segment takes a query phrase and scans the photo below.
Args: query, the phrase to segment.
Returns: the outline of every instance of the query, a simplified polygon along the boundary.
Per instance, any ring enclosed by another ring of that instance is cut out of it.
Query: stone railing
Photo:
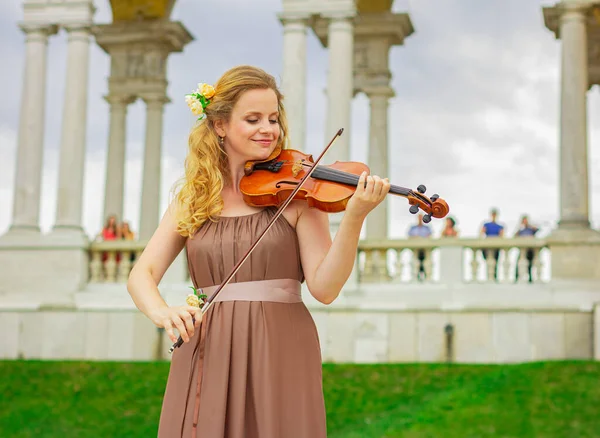
[[[498,238],[478,239],[460,238],[430,239],[417,238],[380,241],[360,241],[357,262],[357,279],[358,283],[429,282],[445,283],[450,282],[500,282],[505,283],[530,281],[529,269],[531,265],[531,282],[547,282],[550,278],[550,252],[544,239],[532,238]]]
[[[428,239],[415,238],[380,241],[361,240],[359,244],[356,273],[358,283],[431,282],[443,283],[470,282],[495,282],[495,273],[499,282],[506,283],[515,282],[518,267],[518,282],[529,282],[529,265],[531,260],[532,282],[547,282],[550,276],[550,253],[544,239],[531,238],[499,239],[470,239],[466,238]],[[126,282],[132,267],[145,247],[146,241],[121,241],[92,242],[90,246],[90,283],[117,283]]]
[[[128,277],[132,267],[143,251],[147,242],[143,241],[133,241],[119,240],[117,241],[106,241],[92,242],[90,246],[90,254],[89,277],[91,283],[104,283],[127,282]]]

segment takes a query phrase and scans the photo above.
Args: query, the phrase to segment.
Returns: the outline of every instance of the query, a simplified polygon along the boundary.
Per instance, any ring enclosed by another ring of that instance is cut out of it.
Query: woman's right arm
[[[188,342],[190,337],[193,336],[195,327],[199,326],[202,315],[199,308],[188,306],[181,306],[169,307],[160,294],[158,286],[167,269],[185,246],[186,238],[182,236],[176,231],[177,225],[175,217],[175,200],[169,207],[161,220],[160,224],[132,269],[127,284],[127,289],[138,309],[148,317],[157,327],[164,328],[173,342],[177,340],[173,329],[177,328],[184,342]],[[195,325],[192,317],[197,321]]]

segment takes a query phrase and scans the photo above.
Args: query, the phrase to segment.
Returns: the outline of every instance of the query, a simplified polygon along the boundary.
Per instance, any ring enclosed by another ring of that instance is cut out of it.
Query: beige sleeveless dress
[[[300,284],[304,280],[296,232],[284,217],[280,216],[230,282],[220,293],[204,317],[204,322],[190,341],[174,351],[163,403],[158,434],[159,438],[317,438],[326,437],[326,417],[322,386],[321,354],[316,327],[300,296]],[[273,217],[276,209],[266,208],[257,213],[239,217],[222,217],[217,223],[207,222],[186,245],[191,278],[195,287],[202,288],[209,296],[229,273]]]

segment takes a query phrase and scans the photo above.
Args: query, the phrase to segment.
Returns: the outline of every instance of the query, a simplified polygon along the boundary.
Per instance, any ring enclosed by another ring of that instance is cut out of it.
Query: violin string
[[[326,166],[318,165],[317,167],[311,176],[317,179],[323,179],[335,182],[351,185],[356,187],[360,177],[354,174],[331,168]],[[394,185],[391,185],[390,190],[391,193],[403,196],[407,196],[414,194],[412,190],[402,187]],[[284,165],[292,165],[295,163],[285,159]],[[311,167],[311,163],[302,162],[301,164],[307,167]]]
[[[326,177],[330,177],[335,182],[339,182],[350,185],[357,186],[360,177],[354,174],[345,172],[338,170],[325,167],[321,168],[319,165],[313,173],[312,177],[318,178],[322,175]],[[410,195],[412,191],[406,188],[397,186],[395,185],[391,185],[390,190],[391,193],[399,195],[406,196]]]
[[[317,165],[312,174],[311,177],[318,179],[328,180],[333,182],[337,182],[357,187],[360,178],[358,175],[331,168],[323,165]],[[419,199],[426,204],[431,204],[431,201],[421,194],[410,189],[398,186],[392,184],[390,188],[390,193],[406,197],[414,197]],[[298,162],[292,162],[289,160],[282,160],[283,165],[294,165]],[[301,162],[300,164],[304,167],[312,167],[311,163]]]

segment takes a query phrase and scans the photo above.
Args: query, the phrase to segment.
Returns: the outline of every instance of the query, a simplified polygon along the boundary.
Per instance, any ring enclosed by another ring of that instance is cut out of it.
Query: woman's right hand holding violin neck
[[[363,221],[369,213],[386,198],[391,186],[389,182],[388,178],[381,178],[375,175],[368,175],[366,171],[360,175],[356,191],[348,202],[345,212]]]
[[[162,307],[151,312],[150,318],[155,325],[160,328],[164,328],[173,343],[177,342],[177,337],[174,332],[174,328],[178,330],[180,335],[184,342],[189,342],[190,338],[194,336],[195,329],[199,327],[203,315],[200,308],[187,305],[182,306]]]

